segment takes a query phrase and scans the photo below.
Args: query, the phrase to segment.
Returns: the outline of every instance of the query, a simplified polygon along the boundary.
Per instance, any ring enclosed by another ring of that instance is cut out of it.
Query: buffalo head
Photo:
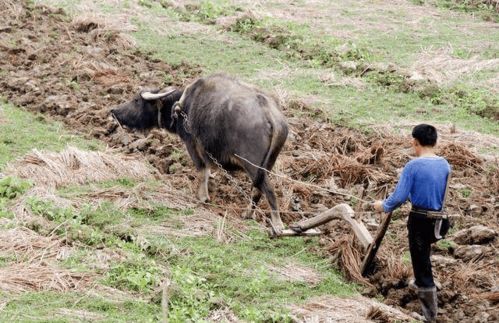
[[[132,100],[122,104],[111,110],[111,115],[122,125],[135,129],[145,130],[157,127],[169,130],[173,130],[172,113],[172,105],[182,96],[182,91],[172,87],[170,87],[161,91],[157,90],[147,91],[142,91],[134,96]]]

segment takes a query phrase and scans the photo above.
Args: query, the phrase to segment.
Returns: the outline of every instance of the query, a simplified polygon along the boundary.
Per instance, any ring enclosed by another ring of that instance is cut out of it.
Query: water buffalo
[[[209,200],[208,189],[209,169],[216,161],[228,170],[244,169],[251,179],[253,186],[252,202],[245,213],[246,217],[252,217],[256,205],[264,193],[272,209],[271,218],[273,233],[278,235],[284,227],[279,214],[275,193],[268,179],[267,173],[254,165],[271,170],[286,140],[288,133],[288,126],[275,98],[254,87],[224,74],[216,74],[198,79],[184,89],[169,88],[162,91],[144,91],[136,95],[132,100],[117,107],[110,111],[115,119],[123,125],[137,129],[165,128],[169,132],[177,134],[185,144],[188,152],[200,174],[200,183],[198,191],[198,198],[204,202]]]

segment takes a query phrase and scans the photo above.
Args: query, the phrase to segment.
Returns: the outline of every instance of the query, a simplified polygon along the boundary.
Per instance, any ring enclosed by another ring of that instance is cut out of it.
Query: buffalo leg
[[[248,163],[243,163],[244,168],[250,177],[253,181],[254,189],[258,190],[254,194],[252,198],[252,203],[245,213],[245,215],[249,215],[252,216],[257,203],[261,197],[262,194],[264,194],[271,208],[271,223],[274,235],[279,235],[282,231],[284,229],[284,225],[279,214],[277,200],[273,189],[270,184],[266,173],[263,174],[263,179],[260,181],[258,181],[259,174],[259,170],[252,165]],[[270,158],[267,169],[271,169],[275,161],[277,154],[272,154],[272,158]]]
[[[200,155],[196,147],[196,143],[191,140],[184,140],[187,150],[196,168],[199,172],[198,179],[199,183],[197,195],[200,201],[204,203],[208,202],[210,199],[208,189],[208,182],[210,174],[210,170],[209,165]]]
[[[265,195],[272,210],[271,213],[271,217],[272,227],[275,235],[279,235],[282,231],[284,229],[284,225],[279,214],[277,200],[273,189],[269,183],[266,174],[262,183],[260,189]]]
[[[210,174],[210,170],[209,167],[204,167],[199,173],[199,177],[200,181],[198,191],[198,197],[201,202],[205,203],[209,201],[210,199],[208,189],[208,183]]]
[[[248,207],[245,211],[243,215],[244,219],[254,219],[254,212],[256,207],[262,196],[262,192],[257,188],[253,188],[252,191],[252,199]]]

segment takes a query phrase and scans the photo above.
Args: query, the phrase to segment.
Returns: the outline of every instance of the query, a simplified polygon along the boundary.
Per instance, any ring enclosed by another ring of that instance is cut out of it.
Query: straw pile
[[[370,282],[365,278],[362,275],[360,271],[362,259],[361,258],[363,254],[358,246],[353,235],[346,235],[341,237],[329,245],[327,249],[330,254],[335,255],[335,260],[339,268],[341,268],[345,274],[349,279],[358,283],[363,284],[367,286],[372,286]]]
[[[33,261],[55,257],[58,253],[58,248],[62,245],[60,241],[51,237],[42,236],[35,232],[25,227],[17,227],[9,230],[0,230],[0,257],[10,257],[14,255],[18,262],[20,260]]]
[[[0,0],[0,9],[1,7],[3,12],[5,9],[5,14],[11,15],[11,16],[15,17],[16,21],[21,14],[22,14],[23,10],[23,9],[22,5],[17,2],[19,1],[9,0]]]
[[[448,84],[458,79],[464,75],[486,70],[492,70],[497,67],[499,63],[499,59],[483,59],[477,55],[469,58],[456,58],[452,48],[446,48],[433,51],[424,52],[420,57],[413,65],[411,69],[412,70],[431,82],[435,82],[438,84]]]
[[[33,290],[37,291],[54,290],[63,292],[65,291],[84,288],[89,283],[91,278],[89,274],[72,272],[64,269],[61,269],[44,262],[38,263],[17,263],[6,267],[0,268],[0,290],[11,292],[23,292]]]
[[[152,170],[144,163],[132,157],[104,152],[99,152],[83,151],[73,147],[68,147],[60,153],[50,152],[42,152],[36,149],[11,165],[7,167],[6,173],[22,178],[26,178],[40,186],[51,187],[57,188],[73,184],[80,184],[124,178],[141,179],[152,179]]]
[[[24,227],[17,227],[9,230],[0,230],[0,257],[9,258],[15,258],[10,264],[4,267],[0,268],[0,290],[10,292],[21,292],[33,290],[39,291],[48,290],[64,291],[83,288],[88,285],[92,278],[90,274],[73,272],[68,270],[59,268],[53,263],[59,256],[63,246],[63,242],[51,236],[43,236],[35,232]]]
[[[456,169],[463,169],[469,167],[476,169],[482,169],[481,165],[483,163],[482,159],[477,156],[463,146],[452,143],[442,146],[439,151],[439,155],[446,158],[452,166]]]

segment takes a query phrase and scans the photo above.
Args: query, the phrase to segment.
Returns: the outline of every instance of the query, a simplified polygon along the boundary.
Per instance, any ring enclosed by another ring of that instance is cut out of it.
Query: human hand
[[[376,211],[380,212],[384,212],[383,203],[383,201],[382,200],[378,200],[373,203],[373,207]]]

